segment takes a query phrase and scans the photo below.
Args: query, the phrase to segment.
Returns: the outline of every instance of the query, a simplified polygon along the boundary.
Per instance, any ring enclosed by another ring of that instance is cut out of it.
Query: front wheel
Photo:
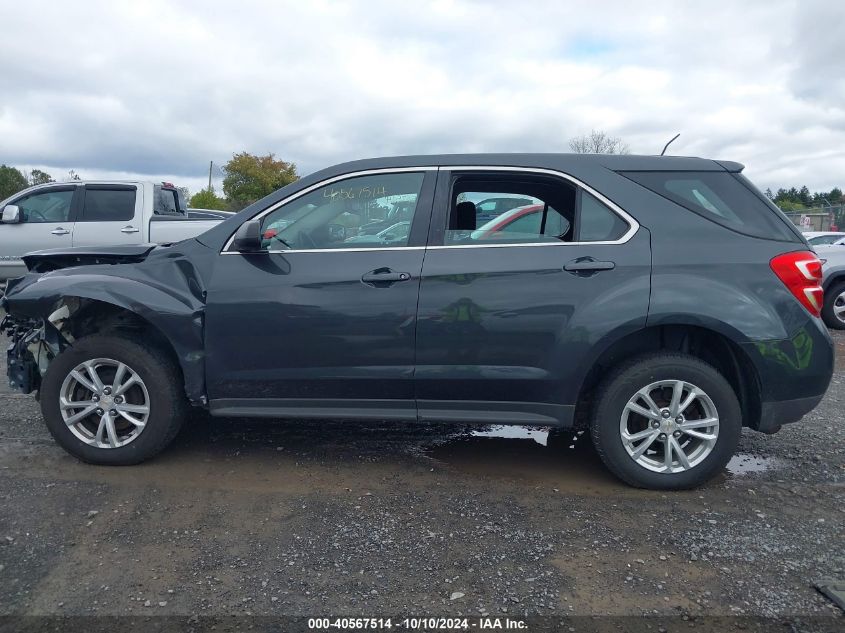
[[[97,464],[122,465],[136,464],[152,457],[165,448],[177,434],[184,418],[186,406],[180,373],[175,363],[160,349],[119,336],[95,335],[79,339],[51,362],[42,382],[40,397],[42,412],[49,430],[58,443],[70,453],[84,461]]]
[[[598,391],[591,427],[594,444],[605,465],[619,478],[632,486],[664,490],[692,488],[701,485],[721,471],[733,455],[738,444],[742,423],[740,406],[732,387],[714,367],[692,356],[675,353],[660,353],[640,357],[626,363],[610,374]]]

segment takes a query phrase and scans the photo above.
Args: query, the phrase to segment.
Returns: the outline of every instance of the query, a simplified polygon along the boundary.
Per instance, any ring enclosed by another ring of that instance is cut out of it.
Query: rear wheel
[[[831,328],[840,330],[845,329],[845,282],[841,282],[834,285],[825,292],[824,297],[824,304],[821,315],[826,325]]]
[[[150,458],[165,448],[177,434],[185,414],[186,406],[180,373],[174,362],[158,348],[134,342],[120,336],[94,335],[79,340],[52,361],[44,377],[40,397],[42,410],[48,429],[62,447],[83,461],[99,464],[124,465],[135,464]]]
[[[597,451],[608,468],[622,480],[633,486],[656,489],[683,489],[699,486],[721,471],[735,452],[741,431],[741,410],[732,387],[714,367],[692,356],[673,353],[662,353],[640,357],[622,365],[605,380],[598,392],[591,427],[592,435]]]

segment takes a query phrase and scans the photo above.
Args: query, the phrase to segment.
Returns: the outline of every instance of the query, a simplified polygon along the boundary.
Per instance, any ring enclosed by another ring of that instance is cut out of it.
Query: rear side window
[[[791,231],[780,211],[766,203],[760,195],[754,191],[753,185],[744,178],[728,172],[682,172],[678,171],[652,172],[621,172],[624,176],[660,195],[700,215],[738,232],[760,238],[785,241],[800,241],[795,233]]]
[[[133,219],[135,212],[135,202],[136,192],[134,188],[86,188],[84,206],[81,221],[125,221]]]
[[[179,209],[178,198],[178,192],[173,189],[166,189],[156,184],[154,195],[154,215],[182,215]]]

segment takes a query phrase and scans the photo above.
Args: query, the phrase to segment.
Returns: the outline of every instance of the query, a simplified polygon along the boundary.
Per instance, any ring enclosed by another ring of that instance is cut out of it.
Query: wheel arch
[[[845,282],[845,270],[838,270],[825,278],[823,282],[823,289],[825,293],[830,289],[836,285],[840,283]]]
[[[201,344],[202,316],[170,311],[166,312],[133,302],[121,301],[116,298],[110,301],[83,295],[70,295],[62,298],[62,304],[76,307],[68,318],[66,327],[74,338],[102,332],[119,331],[137,331],[150,338],[175,361],[181,372],[186,396],[193,404],[205,404],[203,349]]]
[[[103,275],[86,275],[80,278],[48,275],[6,297],[10,313],[26,317],[43,319],[47,328],[51,327],[69,342],[86,335],[113,329],[134,329],[153,337],[177,363],[184,381],[185,394],[193,405],[206,405],[204,368],[203,327],[204,306],[186,297],[134,280]]]
[[[609,370],[620,363],[644,354],[663,351],[671,351],[689,354],[714,366],[729,382],[737,395],[742,411],[744,427],[759,428],[762,403],[760,377],[752,360],[739,344],[744,338],[730,326],[714,327],[681,319],[675,322],[666,322],[608,338],[594,347],[595,353],[582,374],[576,405],[576,424],[582,427],[586,426],[593,404],[593,394]]]

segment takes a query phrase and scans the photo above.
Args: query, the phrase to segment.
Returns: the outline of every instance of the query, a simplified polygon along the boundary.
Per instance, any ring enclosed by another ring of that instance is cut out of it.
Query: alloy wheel
[[[60,389],[60,409],[63,420],[73,435],[86,444],[99,448],[112,449],[124,446],[135,440],[143,432],[150,415],[150,397],[146,386],[140,376],[125,363],[107,358],[97,358],[78,364],[65,378]]]
[[[832,306],[832,311],[834,316],[837,320],[843,324],[845,324],[845,291],[842,291],[834,300]]]
[[[691,383],[680,380],[664,380],[649,384],[636,392],[626,404],[620,420],[620,435],[625,450],[638,465],[655,472],[670,473],[686,471],[701,463],[713,450],[717,442],[719,430],[719,416],[713,401],[702,389]]]

